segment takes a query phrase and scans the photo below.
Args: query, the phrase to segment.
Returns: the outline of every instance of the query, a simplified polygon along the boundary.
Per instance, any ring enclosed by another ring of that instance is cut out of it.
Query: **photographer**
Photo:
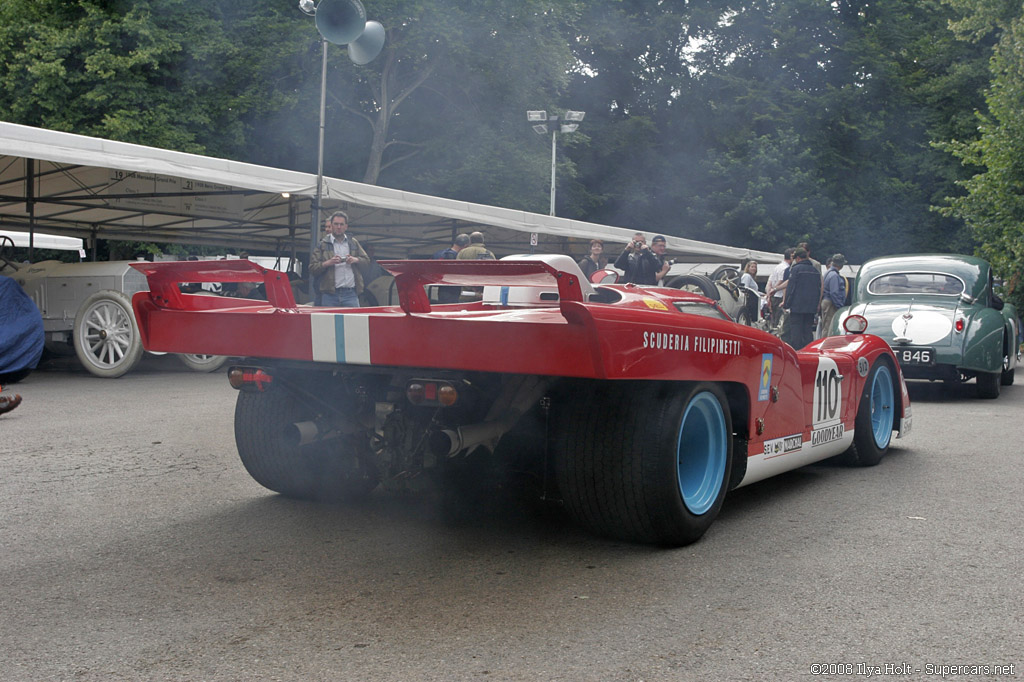
[[[645,236],[641,233],[636,233],[633,239],[626,247],[616,260],[614,266],[624,271],[624,282],[645,285],[657,285],[659,281],[668,271],[670,263],[664,256],[667,244],[664,236],[658,235],[652,241],[651,248],[647,246]]]

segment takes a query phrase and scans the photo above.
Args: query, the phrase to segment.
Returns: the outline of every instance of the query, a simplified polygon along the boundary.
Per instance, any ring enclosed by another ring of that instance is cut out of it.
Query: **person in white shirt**
[[[740,281],[741,285],[758,292],[761,292],[755,278],[758,270],[757,262],[752,259],[747,261],[743,265]]]
[[[793,248],[787,248],[784,252],[784,256],[783,261],[776,265],[766,285],[766,294],[770,300],[771,315],[770,322],[772,328],[777,327],[783,311],[782,307],[783,295],[786,285],[785,274],[791,264]]]

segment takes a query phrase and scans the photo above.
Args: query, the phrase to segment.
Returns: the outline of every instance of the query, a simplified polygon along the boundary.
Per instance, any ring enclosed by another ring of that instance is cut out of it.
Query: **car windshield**
[[[868,284],[868,294],[891,295],[924,294],[958,296],[965,290],[964,282],[955,276],[941,273],[892,273],[877,277]]]

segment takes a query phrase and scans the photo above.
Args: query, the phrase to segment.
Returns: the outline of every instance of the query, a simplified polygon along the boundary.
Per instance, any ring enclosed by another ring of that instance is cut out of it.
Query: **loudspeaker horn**
[[[385,28],[377,21],[367,21],[363,33],[356,39],[348,44],[348,55],[353,62],[358,65],[366,65],[378,56],[382,50],[385,40]]]
[[[363,4],[358,0],[321,0],[316,8],[315,21],[318,30],[326,41],[337,44],[348,44],[357,39],[363,32],[366,25],[366,13]]]

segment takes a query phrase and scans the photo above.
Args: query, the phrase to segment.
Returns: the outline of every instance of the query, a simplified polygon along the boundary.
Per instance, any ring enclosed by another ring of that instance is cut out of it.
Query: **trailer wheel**
[[[113,290],[103,290],[93,294],[86,299],[76,314],[73,330],[73,343],[77,356],[88,371],[97,376],[108,378],[119,377],[132,370],[141,359],[143,351],[139,332],[129,298],[126,294]]]
[[[223,366],[228,358],[228,356],[200,354],[179,354],[179,358],[183,364],[194,371],[201,372],[211,372],[215,371]]]
[[[655,384],[637,388],[636,384],[605,387],[588,384],[586,392],[578,392],[557,418],[555,445],[557,479],[567,508],[580,523],[597,533],[630,541],[679,546],[695,542],[705,533],[720,511],[729,483],[732,448],[732,425],[726,397],[719,387],[710,383],[691,384]]]
[[[0,272],[9,266],[13,267],[14,244],[13,239],[8,236],[4,235],[0,237]]]
[[[349,435],[304,445],[297,445],[288,437],[288,428],[295,423],[314,419],[317,415],[314,409],[283,389],[265,392],[240,391],[236,405],[234,428],[236,444],[241,461],[252,478],[266,488],[291,498],[333,501],[355,499],[369,494],[379,483],[379,474],[367,452],[360,451],[356,445],[357,437]]]
[[[666,286],[700,294],[712,300],[720,300],[720,293],[718,288],[712,280],[704,275],[696,274],[689,274],[674,277],[666,283]]]

